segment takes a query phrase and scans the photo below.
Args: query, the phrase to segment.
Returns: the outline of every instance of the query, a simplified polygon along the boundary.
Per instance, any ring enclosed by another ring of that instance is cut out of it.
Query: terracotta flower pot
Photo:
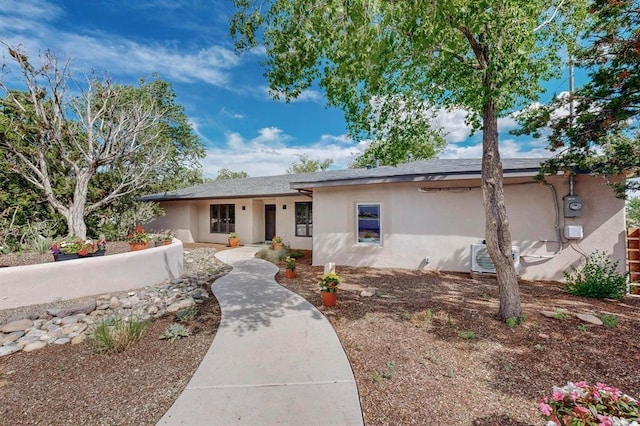
[[[172,240],[164,240],[163,243],[163,245],[170,245],[172,244]]]
[[[147,249],[148,245],[149,244],[145,242],[139,243],[131,243],[130,241],[129,246],[130,244],[130,250],[132,251],[136,251],[143,250]]]
[[[322,297],[324,306],[328,307],[332,307],[336,305],[337,299],[337,293],[335,292],[322,292]]]
[[[289,269],[285,269],[285,278],[290,279],[295,278],[296,276],[296,274],[294,270]]]
[[[279,250],[283,248],[284,247],[284,243],[272,243],[273,249],[274,250]]]
[[[240,243],[240,239],[238,238],[228,238],[228,242],[230,247],[239,247]]]

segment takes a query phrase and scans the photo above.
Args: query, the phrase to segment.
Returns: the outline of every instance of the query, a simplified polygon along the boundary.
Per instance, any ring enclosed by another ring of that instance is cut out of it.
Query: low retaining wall
[[[98,294],[139,288],[160,283],[166,280],[179,277],[183,270],[183,246],[180,240],[174,239],[172,244],[138,251],[114,255],[34,265],[0,268],[0,310],[89,296]]]

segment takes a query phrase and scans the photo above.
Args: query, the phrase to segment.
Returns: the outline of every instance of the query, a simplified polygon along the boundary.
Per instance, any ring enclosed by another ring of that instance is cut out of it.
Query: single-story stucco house
[[[166,214],[149,224],[151,230],[171,229],[185,242],[226,243],[229,232],[236,232],[244,243],[265,242],[278,234],[292,249],[313,249],[313,263],[319,265],[332,261],[339,265],[489,272],[492,266],[481,243],[485,233],[485,217],[480,186],[481,159],[439,159],[409,163],[393,167],[341,170],[217,181],[170,192],[146,196],[143,200],[159,202]],[[514,248],[514,255],[521,277],[528,279],[561,280],[563,271],[579,264],[585,254],[598,250],[607,252],[625,268],[625,203],[617,198],[603,178],[586,174],[549,176],[545,184],[533,180],[540,167],[540,159],[503,159],[505,196]]]

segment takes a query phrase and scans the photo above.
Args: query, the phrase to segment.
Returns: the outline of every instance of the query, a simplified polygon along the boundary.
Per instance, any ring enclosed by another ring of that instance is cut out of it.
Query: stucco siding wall
[[[241,239],[241,244],[259,243],[265,241],[265,205],[272,204],[276,207],[276,234],[282,237],[284,242],[295,249],[312,249],[313,239],[309,237],[296,237],[295,232],[295,203],[312,201],[310,197],[302,196],[290,197],[282,197],[255,199],[224,199],[163,202],[159,204],[165,209],[166,215],[156,219],[148,225],[148,229],[155,232],[165,229],[173,229],[184,242],[205,242],[227,244],[228,233],[210,233],[210,204],[233,204],[235,208],[235,231]]]
[[[470,245],[484,239],[484,213],[479,180],[466,180],[324,188],[314,190],[314,265],[333,261],[340,265],[371,266],[460,271],[470,271]],[[624,202],[615,198],[611,190],[600,179],[588,176],[577,176],[574,192],[583,198],[583,217],[565,220],[567,224],[581,224],[584,228],[584,239],[577,241],[564,242],[561,254],[551,258],[559,248],[555,226],[556,209],[551,190],[543,184],[531,184],[531,178],[510,179],[505,187],[506,201],[514,244],[521,246],[522,276],[529,279],[562,279],[562,270],[579,263],[582,257],[579,251],[590,252],[597,248],[613,254],[614,258],[624,259]],[[356,241],[356,225],[355,208],[357,202],[379,202],[382,206],[381,217],[383,240],[381,246],[360,245]],[[568,180],[562,176],[548,179],[556,189],[560,218],[560,229],[565,223],[562,207],[562,197],[569,192]],[[429,187],[429,192],[419,192],[424,187]],[[426,265],[425,256],[430,258]]]
[[[160,205],[165,211],[165,215],[157,218],[144,227],[150,232],[160,233],[164,230],[172,230],[177,238],[184,242],[194,242],[197,235],[197,228],[194,215],[195,211],[191,203],[183,202],[161,202]]]

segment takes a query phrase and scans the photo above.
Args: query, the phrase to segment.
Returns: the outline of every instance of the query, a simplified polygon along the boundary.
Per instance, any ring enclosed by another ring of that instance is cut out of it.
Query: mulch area
[[[494,278],[472,278],[466,273],[440,273],[408,270],[336,267],[343,281],[338,292],[338,306],[323,309],[318,285],[324,267],[312,266],[308,255],[298,261],[297,278],[285,279],[281,269],[276,278],[282,285],[301,295],[324,312],[336,330],[354,370],[367,424],[447,424],[510,425],[543,424],[536,405],[541,396],[550,395],[553,385],[561,386],[570,381],[604,382],[636,397],[640,396],[640,297],[627,297],[620,302],[575,297],[564,292],[558,282],[521,281],[520,286],[525,322],[512,328],[497,319],[498,291]],[[615,315],[620,322],[611,328],[586,324],[572,315],[579,312]],[[560,319],[548,318],[539,314],[543,310],[568,312]],[[360,297],[361,290],[377,288],[377,297]]]

